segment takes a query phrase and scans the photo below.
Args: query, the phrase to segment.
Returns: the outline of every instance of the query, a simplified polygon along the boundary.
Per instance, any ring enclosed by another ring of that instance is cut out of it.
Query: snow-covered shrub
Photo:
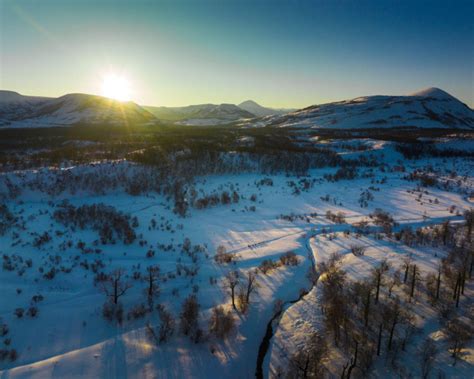
[[[40,294],[36,295],[34,295],[31,300],[33,303],[37,303],[42,301],[44,300],[44,296]]]
[[[160,342],[165,342],[169,340],[173,334],[175,327],[175,322],[173,317],[170,312],[166,310],[165,306],[159,306],[158,310],[160,321],[159,334],[158,332]]]
[[[34,318],[38,315],[39,311],[37,307],[35,306],[30,306],[27,311],[27,315],[32,318]]]
[[[8,335],[9,330],[8,325],[4,323],[5,324],[0,324],[0,337],[4,337],[7,333]]]
[[[113,321],[115,320],[120,324],[122,323],[123,319],[123,307],[121,303],[114,304],[114,303],[110,301],[106,301],[108,302],[104,303],[102,311],[103,317],[109,321]]]
[[[142,318],[151,310],[143,304],[139,304],[135,306],[128,312],[127,317],[128,320]]]
[[[10,211],[6,204],[0,204],[0,235],[4,235],[8,229],[12,226],[15,220],[14,216],[13,215]]]
[[[83,205],[79,207],[75,207],[66,201],[64,201],[53,214],[55,220],[67,226],[74,227],[78,227],[82,229],[89,227],[98,232],[102,243],[113,243],[115,236],[120,239],[126,244],[130,244],[137,238],[133,228],[138,225],[136,218],[131,218],[130,216],[118,211],[113,207],[101,203],[88,205]]]
[[[351,245],[350,248],[351,253],[355,256],[359,257],[364,255],[365,251],[365,247],[361,245]]]
[[[331,221],[338,224],[342,224],[345,223],[345,214],[342,212],[340,212],[334,213],[329,210],[326,213],[326,218]]]
[[[24,314],[24,308],[18,307],[20,308],[16,308],[14,312],[15,316],[17,316],[17,318],[22,318]]]
[[[298,259],[298,258],[294,252],[290,251],[288,251],[279,258],[282,265],[291,266],[297,266],[299,262]]]
[[[235,321],[232,312],[223,310],[225,309],[221,306],[217,306],[212,309],[211,317],[209,323],[209,332],[219,338],[224,338],[228,336],[230,332],[234,329],[235,325]]]
[[[17,360],[18,356],[18,354],[16,350],[14,349],[9,349],[11,350],[5,349],[0,349],[0,361],[10,360],[12,362]]]
[[[15,270],[15,266],[11,258],[11,257],[6,254],[4,254],[3,257],[3,270],[7,271],[11,271]]]
[[[216,253],[214,257],[215,261],[220,264],[229,263],[233,262],[234,256],[232,253],[227,253],[225,248],[223,245],[219,245],[221,246],[218,246]]]
[[[44,273],[43,277],[48,280],[50,280],[54,279],[55,276],[57,271],[55,267],[52,267],[48,272]]]
[[[147,251],[146,256],[147,258],[151,258],[155,256],[155,251],[151,249]]]
[[[262,261],[259,266],[259,270],[266,275],[272,270],[277,268],[278,266],[278,264],[270,259],[266,259]]]
[[[368,190],[364,190],[360,195],[359,200],[358,199],[359,204],[362,208],[366,208],[368,205],[369,201],[373,201],[374,199],[374,197],[372,193]]]
[[[52,239],[48,232],[44,232],[44,233],[36,237],[33,242],[33,246],[38,248],[51,241]]]
[[[392,229],[392,228],[395,224],[395,222],[393,218],[390,214],[390,213],[383,210],[379,208],[376,208],[373,213],[372,213],[368,216],[374,220],[374,224],[382,227],[383,231],[386,233],[390,233]]]
[[[199,310],[200,306],[195,295],[191,295],[185,299],[180,316],[180,328],[182,333],[187,336],[196,337],[199,327],[198,322],[199,314]]]

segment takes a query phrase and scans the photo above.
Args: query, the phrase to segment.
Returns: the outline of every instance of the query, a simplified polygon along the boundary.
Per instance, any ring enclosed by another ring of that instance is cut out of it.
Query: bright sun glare
[[[104,77],[102,85],[102,94],[103,96],[121,101],[126,101],[130,100],[131,94],[129,82],[125,77],[114,74],[109,74]]]

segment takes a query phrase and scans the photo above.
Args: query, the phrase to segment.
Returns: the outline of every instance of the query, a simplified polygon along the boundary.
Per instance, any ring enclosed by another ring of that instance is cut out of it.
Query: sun
[[[108,74],[103,78],[102,87],[102,95],[106,97],[121,101],[129,101],[131,97],[131,93],[129,81],[125,77],[114,74]]]

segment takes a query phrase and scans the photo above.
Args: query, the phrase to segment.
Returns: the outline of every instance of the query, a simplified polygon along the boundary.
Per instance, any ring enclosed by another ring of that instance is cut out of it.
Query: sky
[[[239,103],[249,98],[267,106],[296,108],[366,95],[404,95],[431,86],[442,88],[474,108],[474,1],[364,0],[316,0],[310,1],[288,0],[205,0],[146,1],[142,0],[0,0],[0,88],[17,91],[23,94],[57,97],[67,93],[103,93],[104,77],[113,74],[127,80],[131,99],[139,104],[174,106],[207,103]]]

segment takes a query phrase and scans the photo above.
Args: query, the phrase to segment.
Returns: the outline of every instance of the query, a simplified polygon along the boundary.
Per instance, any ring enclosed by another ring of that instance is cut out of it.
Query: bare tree
[[[385,308],[385,312],[384,312],[387,323],[389,334],[389,339],[387,348],[389,352],[392,348],[393,339],[396,326],[400,323],[403,315],[403,311],[400,304],[400,301],[397,296],[395,299],[387,304]]]
[[[354,300],[362,305],[362,309],[361,309],[363,316],[364,326],[368,326],[371,302],[371,298],[373,289],[373,284],[369,281],[362,281],[360,282],[356,282],[352,284],[351,289],[354,296]]]
[[[434,342],[431,338],[427,337],[421,346],[420,355],[420,364],[421,376],[423,379],[427,379],[432,369],[434,361],[438,352],[438,351]]]
[[[452,350],[452,356],[454,359],[453,365],[455,365],[459,357],[460,352],[464,348],[466,344],[472,337],[472,331],[470,326],[464,323],[458,318],[454,318],[448,322],[446,330],[447,337],[450,349]]]
[[[333,256],[329,260],[318,265],[318,268],[321,273],[322,289],[322,297],[323,295],[322,308],[325,322],[329,329],[333,332],[334,342],[337,347],[340,337],[340,331],[341,325],[347,324],[347,308],[348,304],[344,287],[346,283],[346,274],[340,267],[340,261],[337,256]]]
[[[383,333],[384,325],[384,319],[380,320],[378,328],[377,349],[377,356],[380,356],[381,350],[381,345]]]
[[[106,280],[102,282],[102,289],[106,295],[111,301],[113,304],[117,305],[119,298],[123,296],[132,286],[131,284],[123,280],[122,278],[125,273],[124,269],[116,269],[112,273],[108,275]]]
[[[155,339],[158,343],[162,343],[166,342],[170,339],[174,332],[175,328],[175,323],[174,318],[170,312],[162,305],[161,305],[157,307],[158,309],[158,313],[160,320],[160,325],[158,331],[158,335],[153,334]]]
[[[450,237],[451,233],[450,232],[450,228],[449,221],[446,221],[442,223],[441,228],[441,234],[443,245],[446,246],[450,241]]]
[[[420,277],[420,273],[416,264],[415,263],[412,267],[412,276],[410,288],[410,299],[413,298],[417,282]]]
[[[307,279],[310,281],[313,286],[316,285],[317,282],[319,278],[319,275],[314,266],[312,265],[313,266],[309,267],[306,275]]]
[[[417,332],[418,328],[416,326],[415,321],[415,317],[412,309],[409,307],[402,312],[401,323],[403,326],[401,333],[402,340],[401,341],[401,347],[402,351],[405,351],[406,347],[413,335]]]
[[[234,329],[235,323],[234,317],[230,311],[225,311],[222,306],[217,306],[212,309],[211,319],[210,317],[209,331],[219,338],[224,338]]]
[[[406,282],[408,278],[408,275],[412,260],[412,255],[410,254],[405,256],[402,259],[403,265],[402,267],[404,271],[404,276],[403,283],[407,283]]]
[[[357,367],[360,371],[362,375],[361,376],[365,378],[369,377],[369,371],[374,361],[375,350],[375,346],[374,342],[371,337],[367,335],[363,335],[358,347],[358,356]]]
[[[378,267],[374,268],[372,271],[372,277],[376,288],[375,299],[375,304],[378,304],[380,288],[383,284],[384,274],[388,271],[389,267],[387,261],[383,260]]]
[[[160,269],[158,265],[154,265],[156,266],[148,266],[146,270],[147,272],[147,280],[148,284],[147,289],[147,295],[150,302],[152,302],[153,297],[159,294],[160,289],[158,284],[155,283],[159,280],[160,273]]]
[[[472,233],[474,225],[474,209],[472,208],[468,210],[467,209],[464,213],[464,216],[466,224],[467,230],[467,238],[469,242],[472,237]]]
[[[355,345],[354,354],[348,362],[343,366],[343,370],[341,376],[342,379],[350,379],[353,370],[357,365],[358,353],[359,347],[359,343],[356,339],[355,341]]]
[[[440,293],[441,280],[442,266],[440,262],[438,265],[438,271],[436,285],[436,299],[439,299]]]
[[[388,295],[389,299],[392,295],[393,291],[393,289],[396,287],[400,286],[401,282],[401,278],[400,276],[401,274],[399,270],[396,270],[390,278],[388,284]]]
[[[317,378],[322,378],[326,370],[324,364],[325,361],[328,355],[328,350],[325,339],[317,333],[312,333],[302,348],[290,358],[288,373],[288,377],[294,379]]]
[[[191,295],[183,302],[182,310],[180,316],[180,325],[182,333],[186,335],[192,335],[197,332],[198,326],[199,308],[199,304],[195,295]]]
[[[238,271],[232,271],[228,272],[224,279],[226,287],[229,289],[231,296],[233,310],[237,311],[237,309],[235,301],[235,290],[237,286],[239,283],[239,275]]]
[[[466,278],[468,274],[469,264],[472,252],[471,252],[464,246],[454,248],[442,262],[443,266],[443,271],[447,284],[453,291],[453,299],[456,303],[457,308],[459,305],[460,297],[464,292]]]
[[[245,290],[245,300],[248,305],[250,302],[250,296],[256,289],[258,285],[256,278],[257,278],[257,272],[253,270],[249,270],[247,273],[246,277]]]
[[[232,262],[234,258],[234,254],[230,253],[227,253],[226,249],[223,245],[219,245],[217,249],[216,253],[214,257],[215,261],[220,264],[228,263]]]
[[[424,280],[428,297],[429,300],[432,305],[436,302],[437,284],[437,279],[436,274],[432,273],[434,272],[430,272],[428,273],[427,273]]]

